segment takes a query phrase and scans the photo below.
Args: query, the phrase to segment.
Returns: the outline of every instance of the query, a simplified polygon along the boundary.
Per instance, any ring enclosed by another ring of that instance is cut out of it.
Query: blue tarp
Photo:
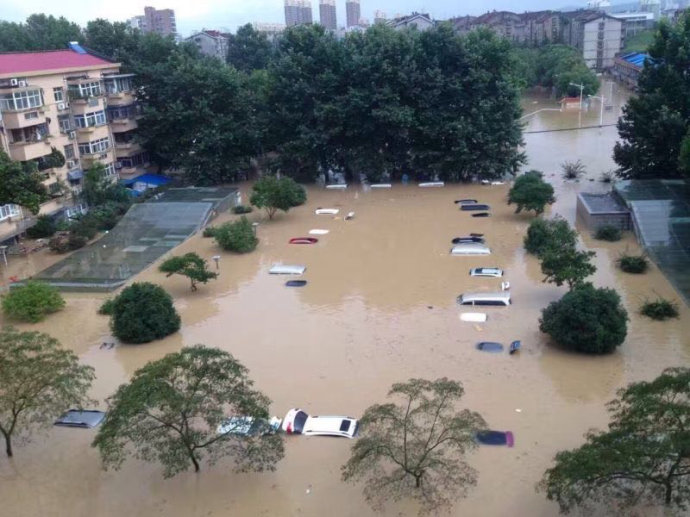
[[[131,186],[137,183],[143,183],[149,186],[156,187],[164,185],[169,183],[172,181],[171,179],[161,175],[151,174],[145,174],[131,179],[121,180],[121,183],[126,186]]]
[[[621,60],[622,59],[638,67],[643,68],[645,61],[649,59],[651,62],[650,54],[637,52],[634,52],[621,56]]]

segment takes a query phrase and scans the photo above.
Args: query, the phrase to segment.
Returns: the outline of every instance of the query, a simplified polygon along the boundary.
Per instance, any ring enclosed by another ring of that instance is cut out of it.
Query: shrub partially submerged
[[[655,320],[662,321],[672,318],[677,318],[679,315],[678,306],[675,302],[659,297],[657,300],[644,302],[640,309],[641,314]]]
[[[641,274],[646,272],[649,266],[648,259],[643,255],[622,255],[617,261],[619,268],[626,273],[637,274]]]
[[[251,206],[243,205],[237,205],[232,208],[232,212],[235,214],[245,214],[249,213],[253,211],[253,209]]]
[[[246,253],[254,250],[259,242],[258,238],[254,234],[254,230],[251,223],[246,217],[242,216],[240,220],[232,223],[226,223],[217,228],[213,234],[218,244],[225,250],[240,253]]]
[[[609,225],[605,225],[598,228],[595,233],[595,239],[607,241],[612,242],[618,241],[622,238],[621,230],[614,226]]]

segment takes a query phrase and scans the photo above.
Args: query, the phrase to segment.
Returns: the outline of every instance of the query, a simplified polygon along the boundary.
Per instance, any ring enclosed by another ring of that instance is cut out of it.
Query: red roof
[[[101,58],[88,54],[80,54],[72,50],[56,50],[54,51],[8,53],[0,53],[0,75],[7,74],[19,74],[25,72],[35,72],[45,70],[86,67],[111,64],[111,62]]]

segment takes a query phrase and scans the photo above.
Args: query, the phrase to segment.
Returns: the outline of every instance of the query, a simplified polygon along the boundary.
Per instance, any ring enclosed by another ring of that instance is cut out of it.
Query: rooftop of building
[[[0,76],[11,74],[16,75],[26,73],[67,69],[89,68],[96,66],[113,66],[113,62],[91,54],[86,51],[80,52],[71,48],[66,50],[59,50],[27,52],[0,53]]]
[[[580,193],[579,195],[582,200],[587,206],[590,213],[595,214],[627,213],[628,211],[620,199],[609,192],[609,193],[600,194],[590,193]]]
[[[646,60],[651,59],[650,55],[646,53],[638,52],[634,52],[625,54],[618,57],[618,58],[631,64],[637,67],[642,68]]]

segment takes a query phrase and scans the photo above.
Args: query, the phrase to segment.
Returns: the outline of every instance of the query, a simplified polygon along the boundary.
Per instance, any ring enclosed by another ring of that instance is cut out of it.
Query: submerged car
[[[463,211],[483,211],[490,210],[490,206],[486,204],[464,204],[460,205],[460,210]]]
[[[282,430],[289,434],[302,434],[308,436],[332,436],[339,437],[354,438],[357,434],[359,427],[358,420],[347,416],[310,416],[304,411],[298,408],[294,408],[289,410],[282,422]]]
[[[469,271],[470,276],[493,277],[498,278],[503,276],[503,270],[499,268],[489,267],[480,267],[478,268],[474,268]]]
[[[269,420],[261,418],[257,418],[246,416],[234,416],[225,420],[217,427],[217,434],[227,434],[243,436],[262,436],[275,433],[280,429],[281,421],[278,417],[273,417]]]

